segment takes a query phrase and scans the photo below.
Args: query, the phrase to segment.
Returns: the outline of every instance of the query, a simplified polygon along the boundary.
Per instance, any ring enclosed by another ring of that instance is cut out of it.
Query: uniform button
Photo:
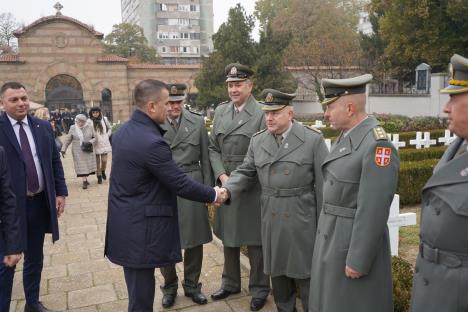
[[[428,286],[429,285],[429,281],[427,279],[423,279],[423,282],[425,286]]]
[[[435,208],[435,213],[437,216],[440,215],[440,211],[441,212],[439,208]]]
[[[332,187],[334,183],[331,179],[330,184]]]
[[[289,175],[290,171],[289,173],[289,170],[285,169],[287,170],[284,170],[284,174],[287,175]]]
[[[289,218],[289,214],[287,213],[284,214],[285,218]]]
[[[320,234],[320,230],[317,230],[317,234]]]
[[[328,235],[326,233],[324,236],[325,241],[326,240],[328,239]]]

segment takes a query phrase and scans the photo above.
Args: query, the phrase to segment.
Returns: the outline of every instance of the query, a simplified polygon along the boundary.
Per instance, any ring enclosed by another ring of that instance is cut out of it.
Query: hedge
[[[431,159],[440,159],[447,148],[447,146],[438,146],[429,148],[421,149],[413,149],[415,148],[407,149],[400,149],[399,152],[400,161],[417,161]]]
[[[394,308],[394,312],[405,312],[409,311],[410,306],[411,294],[413,275],[413,269],[411,264],[407,261],[402,258],[394,256],[392,259],[392,270],[393,290]]]
[[[397,192],[400,196],[400,201],[401,205],[411,205],[420,204],[421,200],[421,190],[428,180],[432,175],[434,166],[438,163],[439,159],[426,159],[428,160],[414,161],[405,161],[400,163],[400,168]]]

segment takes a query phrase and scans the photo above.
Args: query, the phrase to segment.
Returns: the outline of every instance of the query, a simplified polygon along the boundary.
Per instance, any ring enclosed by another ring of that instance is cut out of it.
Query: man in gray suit
[[[411,308],[412,312],[468,311],[468,192],[468,59],[456,54],[451,59],[451,71],[449,81],[449,86],[440,92],[449,94],[450,98],[444,108],[444,112],[448,114],[449,130],[459,136],[449,147],[435,168],[432,176],[422,190],[422,207],[420,233],[421,243],[414,276]]]
[[[166,122],[162,127],[166,131],[164,137],[171,148],[174,161],[184,172],[194,180],[209,186],[213,185],[213,179],[208,150],[208,136],[203,116],[184,108],[186,84],[168,84],[169,94],[169,107]],[[211,229],[208,219],[208,212],[205,204],[178,197],[177,203],[179,218],[179,227],[181,242],[181,248],[185,250],[184,255],[184,277],[183,286],[185,295],[197,304],[207,304],[207,299],[201,291],[200,275],[202,267],[203,253],[203,244],[210,242],[212,238]],[[161,268],[165,283],[161,288],[164,294],[161,305],[165,308],[170,308],[174,303],[178,287],[178,280],[175,265]]]
[[[325,117],[335,129],[343,131],[322,165],[322,170],[324,178],[322,211],[319,220],[312,263],[309,309],[313,312],[376,312],[393,312],[390,245],[387,224],[390,206],[396,190],[399,165],[399,159],[396,150],[375,118],[367,115],[365,109],[366,84],[373,78],[370,74],[348,79],[326,79],[322,81],[326,99],[325,103],[326,107]]]
[[[265,100],[263,108],[268,129],[258,132],[253,136],[244,162],[232,173],[225,187],[229,192],[231,200],[236,201],[243,189],[252,187],[258,178],[262,187],[262,241],[265,272],[271,276],[274,299],[279,312],[296,312],[296,292],[299,290],[304,312],[308,310],[310,272],[317,222],[322,204],[322,188],[323,184],[321,166],[328,152],[322,134],[315,129],[303,126],[293,120],[294,113],[291,102],[295,96],[271,89],[264,90]]]
[[[232,203],[232,207],[221,206],[215,213],[214,232],[224,243],[224,264],[221,288],[212,295],[213,300],[221,300],[232,294],[239,293],[241,289],[240,264],[240,246],[247,246],[251,268],[249,282],[249,289],[252,296],[250,307],[251,311],[258,311],[263,307],[270,290],[269,275],[264,275],[260,228],[261,222],[260,209],[260,186],[258,182],[250,189],[245,188],[240,196]],[[247,151],[251,136],[266,127],[261,106],[252,95],[253,83],[250,78],[253,74],[252,70],[246,66],[239,64],[230,64],[225,69],[228,92],[231,101],[219,105],[216,109],[210,139],[210,144],[209,148],[211,165],[214,173],[214,177],[219,184],[224,185],[232,171],[241,164]]]

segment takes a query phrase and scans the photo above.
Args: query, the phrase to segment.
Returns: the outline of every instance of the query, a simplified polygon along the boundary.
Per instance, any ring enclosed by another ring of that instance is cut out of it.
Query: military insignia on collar
[[[176,95],[178,91],[176,86],[172,86],[170,90],[171,95]]]
[[[391,148],[379,147],[376,148],[375,157],[375,163],[378,165],[376,166],[385,167],[391,164],[391,156],[392,152]]]
[[[265,99],[265,102],[273,102],[273,97],[272,93],[268,93]]]
[[[232,76],[236,76],[237,74],[237,68],[234,66],[233,66],[230,71],[230,75]]]
[[[462,170],[461,169],[460,175],[463,177],[467,177],[468,175],[468,167],[466,168]]]

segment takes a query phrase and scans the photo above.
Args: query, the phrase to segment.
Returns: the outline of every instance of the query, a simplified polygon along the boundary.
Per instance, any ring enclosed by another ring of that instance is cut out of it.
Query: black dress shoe
[[[233,292],[226,290],[225,290],[221,288],[222,289],[220,289],[211,295],[211,298],[214,300],[220,300],[224,299],[233,294],[237,294],[240,293],[240,290]]]
[[[258,298],[252,298],[250,305],[250,310],[253,311],[258,311],[263,308],[266,302],[266,299]]]
[[[44,306],[41,302],[37,302],[39,303],[31,305],[26,304],[24,308],[24,311],[27,312],[52,312],[52,311],[44,307]]]
[[[170,308],[174,305],[175,301],[176,294],[165,294],[162,299],[162,304],[163,308]]]
[[[190,297],[192,300],[194,302],[201,305],[203,304],[207,304],[207,302],[208,302],[206,297],[203,293],[199,292],[195,292],[193,293],[185,293],[186,298],[187,297]]]
[[[108,179],[107,178],[105,171],[102,171],[102,179],[104,180]]]

